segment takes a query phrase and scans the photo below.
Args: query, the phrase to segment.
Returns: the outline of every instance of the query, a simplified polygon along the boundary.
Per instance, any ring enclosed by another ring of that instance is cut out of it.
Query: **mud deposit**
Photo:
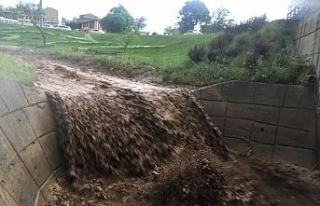
[[[201,108],[192,97],[182,92],[177,92],[170,94],[164,92],[144,93],[138,93],[131,90],[114,87],[110,87],[94,94],[75,97],[63,97],[56,93],[48,96],[54,108],[61,135],[61,144],[69,164],[69,175],[76,179],[83,174],[101,173],[119,177],[144,175],[154,167],[161,164],[176,153],[181,146],[194,148],[207,146],[211,148],[213,152],[224,158],[228,156],[219,131],[206,116]]]
[[[60,95],[56,92],[47,94],[56,114],[56,119],[60,129],[61,144],[68,163],[68,173],[60,178],[59,182],[51,186],[51,193],[49,205],[224,205],[320,205],[319,173],[300,168],[287,163],[270,163],[251,160],[247,157],[241,157],[229,152],[224,143],[220,132],[209,119],[201,107],[190,94],[180,91],[172,91],[168,92],[157,90],[150,92],[139,92],[110,85],[99,88],[96,92],[80,96],[72,96]]]

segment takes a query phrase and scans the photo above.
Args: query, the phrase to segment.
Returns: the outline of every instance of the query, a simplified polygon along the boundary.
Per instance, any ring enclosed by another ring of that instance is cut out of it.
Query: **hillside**
[[[152,36],[145,36],[141,35],[133,36],[126,52],[126,55],[140,64],[147,64],[156,67],[165,67],[170,66],[174,67],[179,66],[188,59],[187,54],[188,49],[195,44],[202,44],[210,42],[212,38],[216,36],[216,34],[211,35],[201,35],[197,36],[193,35],[163,36],[158,35]],[[84,52],[89,55],[104,54],[110,54],[114,55],[124,51],[124,42],[127,37],[121,34],[91,34],[75,31],[67,31],[44,28],[45,35],[47,40],[47,50],[67,53],[71,52]],[[10,25],[4,24],[0,24],[0,45],[13,45],[27,47],[36,47],[41,46],[42,42],[41,36],[38,30],[32,26]]]
[[[251,30],[247,28],[239,32],[240,27],[234,28],[233,34],[219,33],[204,35],[183,35],[165,36],[157,35],[151,36],[115,34],[90,34],[82,32],[50,29],[44,29],[47,45],[43,50],[50,52],[52,58],[56,58],[74,63],[81,67],[96,69],[115,75],[132,78],[145,79],[149,81],[164,82],[185,85],[202,86],[229,80],[244,80],[270,83],[291,84],[298,84],[308,81],[309,76],[314,72],[312,67],[307,59],[301,58],[297,55],[292,42],[294,31],[292,30],[293,26],[284,20],[272,22],[263,21],[257,29]],[[0,45],[12,45],[33,48],[41,47],[42,42],[41,35],[34,27],[30,26],[0,24]],[[192,61],[188,54],[195,45],[199,46],[192,55],[200,55],[201,61]],[[127,49],[124,49],[126,40],[129,42]]]

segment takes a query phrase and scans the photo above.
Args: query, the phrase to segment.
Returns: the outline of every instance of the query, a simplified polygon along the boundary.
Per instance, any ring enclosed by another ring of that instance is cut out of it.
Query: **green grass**
[[[201,35],[197,36],[191,35],[163,36],[136,36],[131,43],[130,43],[125,55],[130,59],[134,60],[137,64],[148,65],[155,67],[165,68],[166,67],[176,67],[180,66],[188,59],[187,52],[190,47],[196,44],[205,44],[211,41],[212,38],[216,36],[216,34],[212,34],[210,35]],[[124,43],[123,42],[124,36],[121,34],[90,34],[74,31],[64,31],[52,29],[44,29],[44,31],[48,45],[46,49],[50,51],[69,53],[72,52],[88,52],[89,55],[94,55],[98,53],[106,54],[111,53],[121,53],[124,51],[123,47]],[[0,45],[12,45],[28,47],[36,47],[41,46],[42,42],[40,33],[32,26],[11,25],[5,24],[0,24]]]
[[[187,68],[183,67],[175,68],[169,68],[164,70],[165,73],[164,78],[166,81],[173,82],[177,84],[190,85],[199,86],[203,86],[217,83],[230,80],[250,80],[250,73],[247,69],[243,68],[229,67],[225,67],[221,65],[217,66],[212,65],[208,65],[204,63],[199,64],[195,64],[189,63],[193,65],[187,67]]]
[[[23,83],[29,83],[33,82],[36,78],[36,75],[34,71],[32,71],[22,59],[12,56],[0,53],[0,77],[4,77],[4,78],[16,81]]]
[[[286,29],[283,21],[266,23],[259,31],[254,33],[249,31],[237,35],[229,46],[237,47],[236,41],[241,41],[241,53],[236,57],[222,56],[223,63],[219,62],[210,64],[208,60],[198,64],[192,63],[187,54],[189,49],[195,45],[203,45],[207,47],[212,40],[220,34],[194,35],[152,36],[143,36],[135,35],[125,52],[123,48],[125,36],[121,34],[91,34],[74,31],[67,31],[51,29],[43,29],[47,40],[47,46],[43,49],[54,54],[54,57],[80,64],[91,65],[91,67],[105,71],[111,74],[118,74],[130,77],[138,76],[147,72],[153,74],[161,74],[165,81],[172,82],[178,84],[185,84],[199,86],[230,80],[241,80],[288,84],[297,82],[297,77],[304,72],[305,65],[300,60],[293,56],[288,55],[285,50],[285,46],[286,39],[292,35],[291,30]],[[31,48],[36,48],[42,46],[42,41],[40,33],[32,26],[27,26],[0,24],[0,45],[13,45]],[[248,52],[250,52],[255,37],[259,36],[268,39],[271,46],[269,61],[261,61],[255,70],[246,68],[245,64]]]

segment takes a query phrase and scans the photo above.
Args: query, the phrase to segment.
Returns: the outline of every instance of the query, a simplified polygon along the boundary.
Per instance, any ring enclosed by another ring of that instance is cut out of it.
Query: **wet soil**
[[[122,178],[108,177],[101,175],[87,176],[77,183],[77,185],[71,185],[67,176],[61,176],[58,182],[50,186],[51,194],[48,205],[102,205],[141,205],[145,206],[158,205],[229,205],[242,206],[246,205],[255,206],[285,206],[289,205],[296,206],[306,205],[315,206],[320,204],[319,187],[320,173],[295,166],[288,163],[274,163],[240,157],[236,157],[230,161],[222,161],[216,158],[211,151],[201,150],[196,152],[191,150],[182,152],[179,156],[172,159],[166,164],[153,170],[147,175],[143,177],[128,178]]]

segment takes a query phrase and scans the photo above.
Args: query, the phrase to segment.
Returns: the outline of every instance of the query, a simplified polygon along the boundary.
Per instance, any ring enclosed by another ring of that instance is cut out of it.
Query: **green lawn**
[[[205,44],[211,41],[217,34],[212,34],[210,35],[201,35],[197,36],[191,35],[163,36],[136,36],[130,44],[126,52],[127,57],[134,60],[138,64],[146,64],[154,67],[158,67],[162,68],[167,67],[175,67],[180,66],[188,59],[187,52],[190,47],[196,44]],[[114,53],[123,53],[123,44],[124,35],[120,34],[87,34],[82,32],[72,31],[64,31],[52,29],[44,29],[48,45],[46,49],[57,52],[85,52],[90,55]],[[13,45],[31,47],[41,46],[42,41],[41,36],[37,30],[32,26],[11,25],[5,24],[0,24],[0,45]]]
[[[36,74],[30,69],[22,59],[8,55],[0,53],[0,77],[2,77],[16,81],[23,83],[29,83],[33,82],[36,78]]]
[[[217,53],[216,62],[210,64],[207,58],[202,63],[195,63],[190,60],[187,54],[189,49],[195,45],[205,45],[205,49],[209,49],[208,44],[221,33],[201,35],[182,35],[164,36],[160,35],[150,36],[135,35],[130,42],[126,51],[124,51],[124,41],[127,36],[122,34],[91,34],[82,32],[51,29],[44,29],[47,42],[47,46],[43,49],[50,52],[57,58],[91,66],[92,67],[113,74],[118,74],[131,77],[160,74],[166,82],[198,86],[202,86],[229,80],[243,80],[285,84],[299,82],[297,78],[302,74],[310,70],[296,55],[287,53],[285,42],[290,39],[292,25],[288,27],[285,21],[268,22],[259,30],[252,32],[243,32],[234,37],[230,43],[224,45],[226,51],[234,51],[234,47],[242,49],[236,56],[228,55],[224,53]],[[31,48],[42,47],[42,39],[38,30],[32,26],[0,24],[0,45],[13,45]],[[0,74],[24,81],[34,78],[32,73],[28,73],[26,69],[14,70],[7,68],[27,68],[20,62],[9,61],[5,64],[20,64],[6,66]],[[259,56],[254,69],[245,65],[252,52],[254,42],[261,38],[261,44],[266,41],[270,52],[265,59]],[[238,42],[240,46],[235,46]]]

